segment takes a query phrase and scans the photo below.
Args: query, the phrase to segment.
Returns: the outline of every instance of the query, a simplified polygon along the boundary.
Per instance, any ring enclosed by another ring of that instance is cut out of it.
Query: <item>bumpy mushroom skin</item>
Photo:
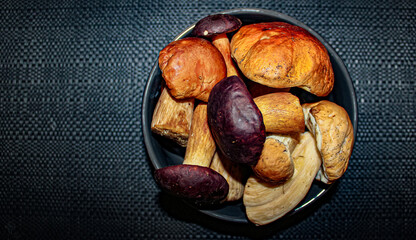
[[[292,155],[294,164],[294,174],[289,180],[284,183],[279,185],[267,183],[263,181],[259,178],[253,175],[247,180],[243,197],[243,201],[248,219],[256,225],[264,225],[272,222],[284,216],[298,205],[304,198],[308,192],[321,164],[320,156],[316,146],[315,140],[310,132],[305,132],[300,137],[300,141],[293,151]]]
[[[169,94],[168,90],[164,87],[162,91],[158,101],[155,107],[152,118],[151,127],[152,132],[167,138],[171,139],[182,147],[186,147],[190,130],[194,107],[194,99],[184,99],[180,100],[176,99]]]
[[[297,139],[288,135],[269,135],[266,139],[263,149],[262,153],[259,160],[256,165],[252,167],[253,171],[258,177],[267,182],[276,183],[282,183],[286,181],[292,177],[294,172],[294,167],[292,158],[291,153],[298,142]]]
[[[305,128],[304,117],[301,105],[299,99],[295,96],[290,93],[284,92],[277,92],[264,95],[254,98],[254,101],[262,114],[265,127],[267,132],[280,134],[299,133],[304,132]]]
[[[207,102],[211,89],[221,80],[226,76],[227,71],[224,59],[218,49],[207,40],[201,38],[189,37],[169,43],[159,54],[159,66],[162,72],[162,75],[171,94],[177,99],[194,98]]]
[[[250,79],[261,84],[276,88],[299,87],[304,89],[318,96],[325,96],[329,94],[333,87],[334,79],[334,75],[329,56],[325,48],[321,42],[308,32],[302,28],[287,23],[279,22],[269,22],[248,25],[241,27],[231,40],[231,55],[236,61],[240,69],[245,76]]]
[[[346,171],[352,151],[352,147],[354,142],[353,127],[350,119],[345,109],[335,103],[325,100],[315,103],[306,103],[302,105],[304,113],[306,126],[316,138],[317,146],[321,154],[323,163],[320,173],[317,177],[320,180],[325,183],[330,183],[340,178]]]

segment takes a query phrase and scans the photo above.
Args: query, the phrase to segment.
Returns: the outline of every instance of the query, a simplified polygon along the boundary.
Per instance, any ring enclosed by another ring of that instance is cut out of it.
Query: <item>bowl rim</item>
[[[353,99],[351,108],[353,109],[353,116],[350,116],[352,123],[354,127],[353,131],[354,139],[353,150],[355,145],[358,126],[358,106],[355,88],[353,84],[352,80],[343,60],[341,58],[328,42],[310,27],[304,23],[288,15],[276,11],[257,8],[236,8],[213,13],[209,15],[218,14],[233,14],[256,13],[274,18],[278,18],[305,29],[320,41],[325,47],[335,62],[339,62],[339,67],[342,74],[346,79],[346,83],[351,90]],[[147,136],[151,135],[150,127],[147,123],[147,119],[145,111],[148,107],[148,102],[150,91],[150,83],[155,71],[159,68],[157,57],[147,79],[142,100],[142,127],[145,145],[148,155],[154,168],[157,169],[164,167],[159,162],[155,161],[156,155]],[[301,205],[298,206],[285,215],[290,216],[315,202],[333,187],[334,183],[321,190],[317,195]],[[198,209],[197,210],[209,216],[222,220],[238,223],[248,223],[248,219],[238,219],[227,217],[210,210]],[[189,26],[174,38],[172,41],[180,39],[191,32],[197,22],[196,20],[192,25]]]

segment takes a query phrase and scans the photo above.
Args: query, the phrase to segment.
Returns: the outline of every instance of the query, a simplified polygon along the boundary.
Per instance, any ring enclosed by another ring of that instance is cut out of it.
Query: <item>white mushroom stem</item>
[[[193,115],[191,126],[190,134],[188,139],[188,143],[185,154],[183,164],[198,165],[198,166],[209,167],[211,163],[213,157],[216,150],[215,142],[212,136],[208,125],[207,116],[207,103],[200,103],[195,109]]]
[[[235,75],[241,77],[241,76],[238,70],[231,57],[231,53],[230,42],[226,34],[222,33],[217,35],[212,38],[212,43],[221,53],[222,54],[226,64],[227,72],[227,77]]]
[[[154,110],[152,118],[151,127],[152,132],[162,136],[173,140],[183,147],[186,147],[190,130],[192,117],[193,113],[194,103],[194,99],[188,99],[178,100],[171,96],[166,87],[164,87],[159,98]]]

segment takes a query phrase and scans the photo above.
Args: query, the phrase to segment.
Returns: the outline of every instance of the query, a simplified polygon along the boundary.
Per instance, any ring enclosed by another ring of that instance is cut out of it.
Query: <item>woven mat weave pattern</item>
[[[407,239],[415,235],[416,197],[415,163],[416,131],[416,73],[416,1],[197,1],[91,1],[6,1],[0,5],[0,166],[0,239],[245,239],[249,238],[286,239]],[[321,201],[316,207],[278,229],[244,226],[214,220],[191,209],[180,202],[162,194],[152,178],[152,169],[143,142],[141,119],[141,105],[145,84],[159,51],[184,29],[208,14],[235,8],[261,8],[281,12],[304,22],[326,39],[344,61],[353,81],[357,93],[359,125],[357,139],[348,171],[332,193]]]

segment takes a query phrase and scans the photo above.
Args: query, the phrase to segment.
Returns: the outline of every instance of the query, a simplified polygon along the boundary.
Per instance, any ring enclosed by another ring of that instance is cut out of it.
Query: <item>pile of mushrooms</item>
[[[354,140],[352,124],[347,113],[341,106],[326,100],[302,103],[301,99],[289,91],[294,88],[300,88],[315,96],[325,97],[333,90],[334,75],[327,51],[321,43],[304,29],[286,23],[276,22],[244,25],[235,15],[217,14],[201,19],[195,26],[191,36],[170,43],[159,53],[159,64],[164,80],[161,87],[161,95],[154,110],[151,127],[154,133],[170,139],[186,149],[183,164],[175,166],[169,166],[155,170],[155,180],[164,191],[198,205],[226,204],[226,202],[242,200],[249,220],[256,225],[264,225],[281,218],[297,206],[306,196],[315,179],[329,185],[343,176],[348,166]]]

